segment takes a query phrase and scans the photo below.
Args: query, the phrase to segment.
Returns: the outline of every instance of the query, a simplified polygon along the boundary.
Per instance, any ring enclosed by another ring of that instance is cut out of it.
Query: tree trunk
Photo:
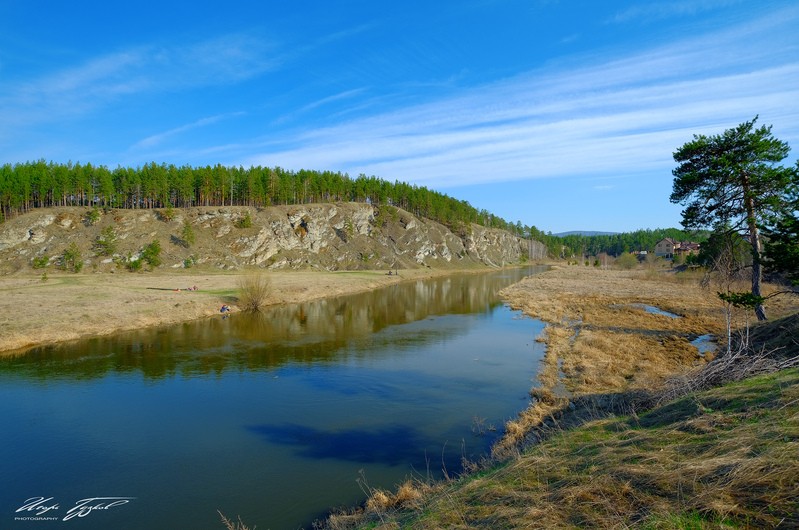
[[[760,237],[754,211],[754,202],[750,192],[749,179],[746,173],[743,178],[743,185],[744,197],[750,243],[752,248],[752,289],[751,291],[754,296],[761,297],[762,268],[761,263],[761,246]],[[767,319],[765,310],[762,304],[758,304],[754,310],[759,321],[763,321]]]
[[[762,296],[761,293],[762,271],[761,260],[761,249],[759,233],[756,224],[750,220],[750,239],[752,246],[752,254],[753,258],[752,271],[752,294],[758,297]],[[755,308],[755,313],[759,321],[767,320],[765,310],[762,304],[758,304]]]

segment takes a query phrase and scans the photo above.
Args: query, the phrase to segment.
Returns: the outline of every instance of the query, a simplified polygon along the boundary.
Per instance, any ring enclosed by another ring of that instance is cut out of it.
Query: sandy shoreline
[[[238,278],[243,274],[217,271],[184,270],[180,272],[97,274],[50,273],[46,281],[33,274],[0,277],[0,355],[17,353],[37,346],[130,330],[172,324],[217,315],[222,304],[229,304],[235,309]],[[400,282],[464,272],[489,272],[491,269],[472,269],[465,271],[442,269],[399,270],[399,276],[389,275],[384,271],[349,271],[331,272],[309,271],[281,271],[267,272],[272,288],[269,304],[299,302],[365,291]],[[187,290],[195,285],[198,290]]]

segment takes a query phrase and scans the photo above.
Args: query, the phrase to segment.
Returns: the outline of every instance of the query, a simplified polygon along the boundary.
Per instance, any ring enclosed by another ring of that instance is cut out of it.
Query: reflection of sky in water
[[[662,316],[666,316],[670,318],[680,318],[680,315],[675,314],[664,310],[657,307],[645,304],[629,304],[633,307],[639,308],[644,310],[649,313]]]
[[[715,342],[715,336],[708,334],[702,335],[691,341],[691,344],[696,347],[700,355],[710,352],[715,352],[717,349],[717,345]]]
[[[266,318],[216,318],[153,332],[138,332],[62,347],[41,349],[24,356],[0,360],[0,418],[10,427],[0,439],[0,450],[16,458],[0,460],[0,474],[9,485],[0,500],[5,507],[37,495],[80,499],[92,495],[127,495],[138,499],[124,510],[71,524],[77,528],[209,527],[217,524],[216,508],[263,528],[297,528],[332,506],[361,502],[364,494],[356,482],[362,469],[373,487],[390,488],[414,472],[439,474],[442,466],[453,472],[463,456],[476,457],[487,449],[490,438],[474,437],[470,428],[475,416],[499,428],[525,406],[542,348],[534,339],[543,326],[494,302],[495,290],[509,282],[492,285],[484,274],[472,283],[453,280],[430,287],[412,284],[387,296],[376,292],[345,300],[281,308]],[[426,296],[448,297],[424,309]]]

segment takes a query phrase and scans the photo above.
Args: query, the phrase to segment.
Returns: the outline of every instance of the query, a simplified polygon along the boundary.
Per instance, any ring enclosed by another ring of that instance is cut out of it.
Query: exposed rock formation
[[[238,207],[175,209],[169,218],[160,210],[108,210],[93,225],[87,218],[88,208],[62,208],[32,211],[0,225],[0,272],[10,272],[31,267],[34,259],[48,257],[51,267],[73,242],[79,248],[87,270],[116,269],[115,261],[137,257],[143,247],[156,239],[161,243],[163,267],[182,267],[203,263],[222,268],[253,266],[273,268],[320,268],[329,270],[378,269],[429,267],[463,267],[475,264],[499,266],[545,257],[545,247],[540,243],[519,238],[505,231],[472,225],[455,234],[443,225],[390,206],[377,207],[361,203],[341,203],[257,208]],[[100,256],[95,244],[109,226],[116,237],[115,256]],[[191,244],[182,238],[186,220],[195,236]]]

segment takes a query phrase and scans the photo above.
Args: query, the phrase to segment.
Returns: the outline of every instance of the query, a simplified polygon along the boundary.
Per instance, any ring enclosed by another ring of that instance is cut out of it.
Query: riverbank
[[[547,346],[547,353],[539,374],[539,384],[533,391],[534,402],[516,418],[506,424],[505,436],[494,448],[494,456],[508,456],[529,439],[531,431],[550,415],[572,401],[591,395],[605,395],[661,387],[665,379],[701,366],[712,358],[712,354],[701,355],[691,341],[702,335],[724,336],[725,322],[721,304],[713,292],[699,287],[699,277],[690,273],[677,274],[667,270],[640,270],[632,271],[600,270],[572,266],[559,268],[527,279],[504,290],[501,295],[511,306],[547,323],[543,340]]]
[[[696,393],[674,404],[665,392],[684,381],[689,387],[715,353],[701,353],[692,342],[702,335],[725,336],[725,314],[713,286],[701,288],[698,273],[655,270],[616,271],[574,266],[558,266],[502,290],[508,304],[548,323],[542,339],[548,347],[529,406],[506,424],[504,437],[495,445],[490,459],[475,464],[461,479],[438,483],[409,480],[393,492],[373,490],[362,512],[334,515],[326,522],[329,528],[370,528],[379,520],[381,528],[495,528],[630,527],[648,522],[652,528],[686,526],[705,528],[742,521],[779,523],[782,516],[762,512],[760,506],[772,504],[775,513],[790,514],[797,470],[795,459],[787,457],[795,444],[796,426],[784,424],[786,407],[796,407],[797,372],[786,378],[765,378],[762,389],[749,382],[700,396]],[[780,355],[799,356],[797,345],[799,301],[796,297],[775,297],[767,307],[772,322],[754,328],[759,352],[785,347]],[[746,419],[746,429],[729,430]],[[729,406],[743,398],[747,406]],[[738,314],[734,326],[745,325]],[[769,402],[768,393],[780,396]]]
[[[45,281],[41,275],[21,274],[0,276],[0,355],[18,353],[31,347],[143,328],[168,325],[218,315],[220,307],[225,303],[237,312],[238,281],[246,272],[239,273],[197,269],[185,269],[180,272],[116,273],[77,274],[62,272],[49,272]],[[269,271],[270,293],[267,304],[299,303],[315,299],[363,292],[396,283],[456,273],[489,270],[483,267],[460,271],[425,268],[404,270],[390,275],[385,271]]]

